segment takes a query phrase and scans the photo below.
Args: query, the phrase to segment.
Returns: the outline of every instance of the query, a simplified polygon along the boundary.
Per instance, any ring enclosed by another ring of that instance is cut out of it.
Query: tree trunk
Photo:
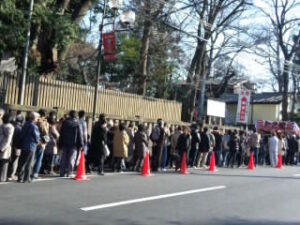
[[[143,95],[145,97],[147,85],[146,87],[147,69],[148,58],[149,48],[150,38],[152,26],[152,22],[146,19],[145,18],[143,33],[142,41],[140,51],[140,59],[138,69],[138,78],[139,76],[138,82],[137,93]]]
[[[54,43],[53,45],[54,32],[52,28],[50,27],[44,27],[44,29],[42,24],[41,31],[41,32],[39,36],[38,45],[38,51],[40,52],[41,56],[40,71],[43,73],[48,73],[54,70],[55,68],[53,55]]]
[[[71,0],[58,0],[57,4],[58,8],[58,11],[62,14],[64,14],[65,10],[68,8],[70,1]]]
[[[78,24],[78,26],[86,14],[90,9],[92,5],[92,1],[90,0],[81,0],[81,2],[75,10],[72,16],[74,22]]]
[[[289,59],[286,59],[285,61],[283,75],[283,84],[282,101],[282,120],[287,121],[289,119],[288,110],[288,100],[289,82],[289,67],[290,69],[289,63]]]
[[[297,81],[296,74],[292,74],[293,86],[293,91],[292,100],[291,113],[295,113],[295,104],[297,100]]]
[[[92,5],[92,1],[90,0],[81,0],[81,2],[77,7],[73,13],[72,16],[73,21],[79,26],[82,20],[86,14],[90,9]],[[63,62],[66,58],[69,48],[69,46],[63,46],[58,53],[58,60],[61,62]],[[59,5],[59,9],[60,13],[64,13],[70,3],[70,0],[62,0]]]

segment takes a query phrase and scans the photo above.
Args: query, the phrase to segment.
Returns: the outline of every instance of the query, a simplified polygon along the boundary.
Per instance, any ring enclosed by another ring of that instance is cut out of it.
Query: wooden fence
[[[158,117],[170,122],[181,122],[181,109],[182,105],[178,102],[152,98],[144,98],[141,96],[122,92],[102,89],[104,90],[98,90],[97,114],[104,113],[113,117],[124,119],[139,118],[143,120],[156,120]],[[83,85],[40,77],[41,78],[34,78],[28,77],[26,81],[24,99],[24,106],[35,106],[41,108],[60,108],[66,110],[84,110],[89,113],[92,113],[94,97],[94,86]],[[18,101],[19,81],[18,77],[10,75],[0,75],[0,103],[16,105]]]

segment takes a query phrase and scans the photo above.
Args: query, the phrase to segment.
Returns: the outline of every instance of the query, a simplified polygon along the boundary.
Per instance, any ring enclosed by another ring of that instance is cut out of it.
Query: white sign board
[[[213,116],[218,117],[225,118],[225,114],[226,106],[225,102],[218,101],[209,99],[207,101],[207,115],[209,116]]]
[[[245,89],[241,90],[239,95],[237,111],[236,118],[236,122],[238,123],[242,123],[247,124],[248,122],[248,115],[250,100],[251,96],[251,92],[249,90]]]

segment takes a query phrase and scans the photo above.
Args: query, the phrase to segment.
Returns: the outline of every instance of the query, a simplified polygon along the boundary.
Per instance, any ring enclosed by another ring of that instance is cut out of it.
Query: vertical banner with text
[[[115,61],[116,59],[115,53],[116,49],[116,40],[114,31],[109,33],[104,33],[103,36],[104,55],[104,60],[107,62]]]
[[[238,100],[238,104],[236,118],[236,123],[240,123],[247,124],[248,122],[248,116],[249,108],[251,97],[251,93],[250,91],[246,89],[242,89],[240,92]]]

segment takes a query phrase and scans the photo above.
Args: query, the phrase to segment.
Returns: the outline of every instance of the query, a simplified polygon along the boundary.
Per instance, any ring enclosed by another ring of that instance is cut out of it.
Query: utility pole
[[[104,0],[103,6],[102,17],[101,24],[100,22],[99,28],[100,36],[98,50],[97,72],[97,79],[94,90],[94,97],[93,108],[92,119],[94,124],[96,120],[97,103],[98,99],[98,90],[100,81],[101,73],[102,55],[103,35],[103,27],[108,24],[104,24],[105,19],[109,17],[107,15],[107,11],[108,9],[107,4],[109,4],[109,8],[113,11],[113,21],[112,25],[114,31],[115,25],[115,14],[121,6],[123,1],[121,0],[109,0],[111,1]],[[122,23],[127,24],[135,23],[134,22],[135,18],[135,13],[132,11],[126,11],[128,12],[122,14],[120,19]]]
[[[26,42],[25,46],[23,59],[22,72],[21,79],[19,85],[18,105],[23,105],[24,96],[24,92],[26,80],[26,76],[28,59],[29,46],[30,38],[31,21],[33,10],[34,0],[30,0],[29,14],[28,19],[28,27],[26,35]]]
[[[198,116],[201,121],[202,121],[202,117],[204,116],[204,107],[205,99],[206,85],[207,77],[206,73],[204,73],[201,81],[201,92],[199,100],[199,107],[198,105],[199,110],[199,114]],[[209,73],[210,77],[212,77],[214,72],[214,63],[212,63]]]
[[[101,23],[99,26],[100,37],[99,41],[98,52],[97,71],[97,79],[94,90],[94,100],[92,117],[93,123],[96,121],[96,111],[97,107],[98,95],[99,82],[101,75],[102,54],[102,42],[103,34],[104,20],[106,16],[106,0],[104,0],[103,11]]]

